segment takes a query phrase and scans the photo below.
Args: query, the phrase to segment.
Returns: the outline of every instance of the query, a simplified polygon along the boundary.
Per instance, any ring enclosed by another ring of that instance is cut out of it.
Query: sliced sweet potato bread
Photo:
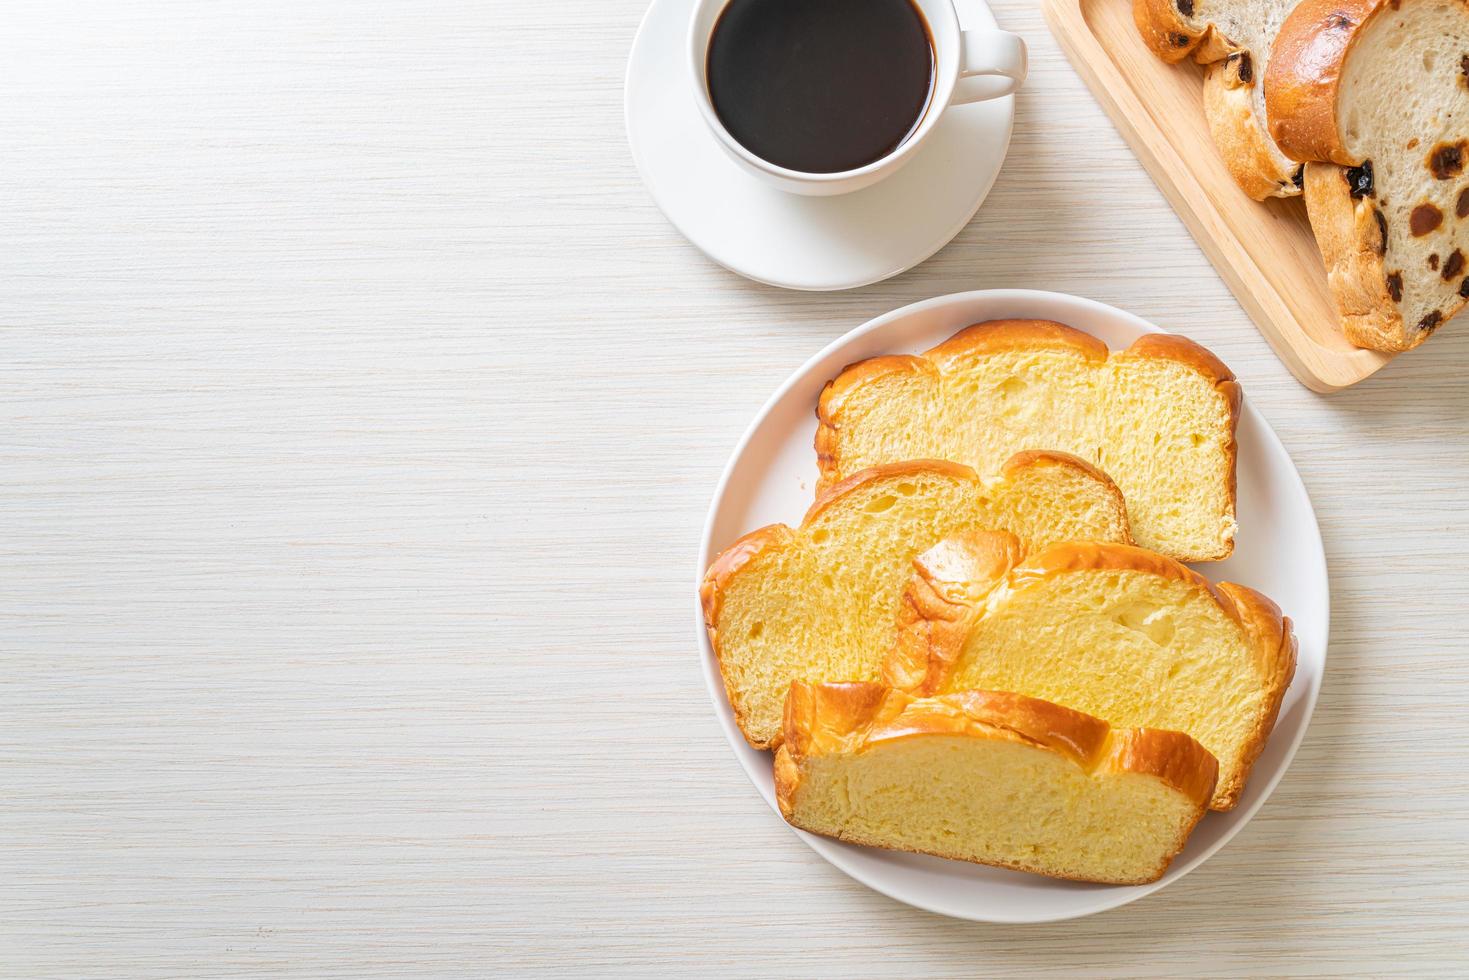
[[[1305,181],[1308,211],[1347,338],[1359,346],[1392,352],[1416,347],[1463,307],[1469,295],[1469,41],[1469,5],[1461,0],[1304,0],[1282,25],[1265,85],[1274,136],[1288,155],[1308,162]]]
[[[1296,644],[1289,621],[1269,599],[1231,582],[1213,585],[1183,565],[1158,554],[1127,545],[1073,542],[1054,545],[1006,568],[1019,549],[1005,533],[981,532],[954,536],[918,558],[900,610],[898,641],[882,675],[887,684],[925,696],[977,688],[1007,690],[1051,701],[1122,724],[1187,732],[1218,758],[1220,771],[1212,809],[1233,808],[1274,724],[1294,671]]]
[[[1192,738],[1174,731],[1113,728],[1101,719],[1039,700],[1005,692],[969,691],[921,700],[872,683],[810,685],[792,684],[785,710],[785,738],[775,760],[776,797],[783,816],[796,827],[855,843],[929,854],[1063,878],[1118,884],[1141,884],[1160,878],[1202,815],[1215,783],[1216,760]]]
[[[1301,192],[1301,165],[1287,156],[1271,136],[1262,84],[1276,33],[1296,0],[1133,0],[1134,21],[1147,44],[1161,59],[1173,63],[1191,55],[1204,67],[1204,107],[1211,134],[1230,173],[1245,192],[1258,201],[1271,197],[1293,197]]]
[[[706,625],[735,717],[747,740],[758,749],[771,747],[779,741],[782,703],[791,680],[875,680],[892,645],[899,600],[916,555],[953,533],[993,527],[1015,533],[1016,547],[1036,547],[1076,538],[1126,542],[1130,538],[1123,499],[1111,481],[1084,462],[1058,453],[1025,453],[1012,458],[997,478],[981,479],[970,468],[942,461],[907,462],[871,468],[821,493],[799,526],[772,525],[747,534],[716,558],[705,575],[700,592]]]
[[[921,356],[884,356],[853,364],[827,385],[819,399],[816,449],[824,486],[868,466],[909,458],[946,458],[992,474],[1015,451],[1046,448],[1075,454],[1106,472],[1123,491],[1137,543],[1185,561],[1221,560],[1231,554],[1235,533],[1235,432],[1241,405],[1240,389],[1229,370],[1208,351],[1184,338],[1163,334],[1145,335],[1123,352],[1111,353],[1102,341],[1062,324],[1037,320],[999,320],[973,325]]]

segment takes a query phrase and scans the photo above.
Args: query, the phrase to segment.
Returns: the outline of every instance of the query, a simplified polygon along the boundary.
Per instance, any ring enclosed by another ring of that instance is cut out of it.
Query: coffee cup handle
[[[1014,94],[1027,75],[1027,51],[1024,41],[1016,34],[998,30],[963,30],[961,34],[961,58],[960,69],[951,104],[959,104],[984,101]]]

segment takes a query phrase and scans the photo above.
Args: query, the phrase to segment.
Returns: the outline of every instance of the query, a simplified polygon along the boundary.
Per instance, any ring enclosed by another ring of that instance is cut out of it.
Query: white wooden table
[[[987,205],[948,248],[904,277],[841,295],[794,294],[741,281],[694,252],[662,219],[635,175],[622,133],[621,76],[644,1],[37,3],[8,7],[0,90],[0,974],[18,977],[699,975],[1388,974],[1469,972],[1469,641],[1469,385],[1469,324],[1460,323],[1359,388],[1326,399],[1307,392],[1277,362],[1062,57],[1030,0],[999,0],[999,21],[1029,40],[1033,58],[1009,160]],[[689,603],[697,535],[716,476],[751,415],[790,370],[826,341],[875,314],[933,294],[1000,285],[1060,289],[1121,306],[1203,341],[1228,361],[1297,459],[1320,515],[1335,588],[1330,666],[1315,723],[1289,775],[1248,830],[1187,880],[1131,907],[1070,924],[1019,929],[952,922],[895,904],[834,872],[788,832],[748,785],[714,723],[697,664]]]

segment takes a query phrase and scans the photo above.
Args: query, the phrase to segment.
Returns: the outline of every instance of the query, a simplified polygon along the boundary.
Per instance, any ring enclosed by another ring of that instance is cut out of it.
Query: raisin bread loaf
[[[1392,352],[1416,347],[1464,305],[1469,289],[1469,61],[1469,6],[1462,0],[1304,0],[1282,25],[1265,84],[1273,134],[1287,154],[1308,162],[1305,181],[1307,207],[1347,338],[1359,346]]]
[[[1235,532],[1235,431],[1241,403],[1240,390],[1229,370],[1204,348],[1176,335],[1152,334],[1115,354],[1094,337],[1058,323],[1035,320],[995,320],[971,326],[922,356],[881,356],[848,367],[826,387],[819,399],[816,449],[824,485],[867,466],[909,458],[946,458],[991,474],[1015,451],[1046,448],[1075,454],[1106,472],[1123,491],[1137,543],[1185,561],[1220,560],[1231,554]]]
[[[1230,173],[1245,192],[1258,201],[1271,197],[1291,197],[1301,193],[1301,165],[1286,155],[1270,135],[1262,84],[1275,35],[1296,0],[1134,0],[1134,19],[1146,43],[1161,58],[1171,63],[1190,55],[1204,67],[1204,103],[1211,134]]]
[[[782,703],[791,680],[875,680],[892,644],[899,600],[916,555],[949,535],[971,529],[996,528],[1014,532],[1017,549],[1077,538],[1127,542],[1130,538],[1123,499],[1109,479],[1080,460],[1056,453],[1025,453],[1010,460],[998,478],[981,480],[970,468],[935,460],[875,467],[821,493],[798,528],[774,524],[743,536],[712,563],[700,588],[704,618],[734,715],[747,740],[757,748],[770,748],[779,741]]]
[[[795,683],[786,702],[784,742],[775,759],[776,800],[787,821],[802,829],[855,843],[927,854],[1069,879],[1116,884],[1140,884],[1160,878],[1201,817],[1215,781],[1216,761],[1194,739],[1174,731],[1111,728],[1105,720],[1013,693],[973,691],[920,700],[872,683],[810,685]]]
[[[1007,535],[983,531],[954,537],[919,557],[900,612],[898,641],[883,674],[885,683],[926,696],[976,688],[1008,690],[1051,701],[1123,724],[1188,732],[1219,760],[1220,773],[1211,808],[1225,810],[1235,807],[1249,771],[1271,731],[1294,670],[1296,645],[1289,622],[1268,598],[1231,582],[1214,585],[1172,559],[1128,545],[1069,542],[1052,546],[1006,569],[1006,562],[1019,552]]]

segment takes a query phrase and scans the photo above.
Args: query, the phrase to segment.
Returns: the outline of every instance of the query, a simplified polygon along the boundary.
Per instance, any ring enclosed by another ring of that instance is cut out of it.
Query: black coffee
[[[931,94],[934,76],[932,41],[923,15],[907,0],[730,0],[714,28],[707,54],[708,90],[717,115],[731,134],[749,151],[772,163],[803,172],[832,173],[860,167],[882,158],[904,142],[923,119]]]

